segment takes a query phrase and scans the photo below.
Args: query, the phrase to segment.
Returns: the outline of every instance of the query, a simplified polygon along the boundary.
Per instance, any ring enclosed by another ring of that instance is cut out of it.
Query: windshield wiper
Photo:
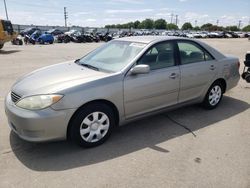
[[[76,59],[74,62],[74,63],[79,64],[80,59]]]
[[[74,62],[79,65],[89,68],[94,70],[99,71],[99,68],[93,66],[88,64],[82,63],[80,63],[80,59],[76,59]]]
[[[99,71],[99,68],[93,66],[88,64],[86,64],[82,63],[84,64],[80,64],[78,65],[84,66],[91,69],[98,71]]]

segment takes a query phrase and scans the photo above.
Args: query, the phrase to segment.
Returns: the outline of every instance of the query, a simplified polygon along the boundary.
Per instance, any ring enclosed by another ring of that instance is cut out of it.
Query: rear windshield
[[[2,23],[4,31],[6,31],[10,34],[14,33],[13,32],[13,28],[12,25],[10,21],[2,20]]]

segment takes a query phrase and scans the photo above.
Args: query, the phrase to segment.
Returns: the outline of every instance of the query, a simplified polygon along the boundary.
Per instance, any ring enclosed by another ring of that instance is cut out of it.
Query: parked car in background
[[[218,106],[224,93],[237,85],[240,78],[239,71],[239,59],[231,56],[226,56],[215,49],[200,41],[174,37],[142,36],[144,37],[127,37],[114,40],[102,46],[80,59],[43,68],[35,71],[19,79],[12,87],[5,100],[5,110],[11,129],[24,140],[35,142],[64,139],[69,138],[84,147],[96,146],[102,143],[109,137],[116,126],[122,125],[136,119],[165,110],[180,107],[188,104],[201,103],[206,109],[213,109]]]
[[[60,35],[65,33],[64,32],[58,29],[52,29],[47,31],[44,33],[50,34],[54,36]]]
[[[40,44],[44,44],[46,43],[53,44],[54,40],[53,36],[52,35],[47,33],[43,33],[39,30],[38,30],[34,32],[28,39],[29,42],[33,44],[39,43]]]
[[[81,35],[81,32],[77,30],[73,30],[75,29],[68,31],[62,34],[59,34],[57,37],[57,41],[60,43],[67,43],[72,41],[75,39],[72,37],[76,36],[74,37]]]
[[[14,45],[23,45],[23,37],[20,35],[19,35],[10,42]]]
[[[23,38],[24,37],[27,35],[30,36],[31,35],[36,31],[40,31],[40,32],[42,31],[38,28],[34,27],[25,29],[22,31],[21,30],[20,34]]]

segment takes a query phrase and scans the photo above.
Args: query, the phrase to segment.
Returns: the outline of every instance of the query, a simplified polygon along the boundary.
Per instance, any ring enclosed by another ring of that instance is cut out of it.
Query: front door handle
[[[169,77],[169,78],[174,79],[178,76],[177,75],[176,73],[172,73]]]
[[[215,66],[213,65],[211,65],[210,68],[210,70],[215,70]]]

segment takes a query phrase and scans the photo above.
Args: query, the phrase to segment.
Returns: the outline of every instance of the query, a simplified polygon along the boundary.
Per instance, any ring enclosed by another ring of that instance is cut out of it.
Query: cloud
[[[96,22],[98,20],[90,18],[85,20],[87,22]]]
[[[112,10],[106,10],[105,12],[109,14],[120,13],[139,13],[152,12],[155,10],[151,9],[114,9]]]
[[[112,0],[105,3],[112,4],[117,4],[121,3],[132,4],[143,4],[144,2],[144,0]]]
[[[49,16],[57,16],[62,15],[62,13],[48,12],[46,13],[45,13],[42,15]]]
[[[73,16],[76,17],[83,15],[89,15],[94,13],[90,12],[86,11],[87,12],[82,11],[81,12],[77,12],[73,13]]]
[[[154,15],[159,16],[165,16],[163,17],[167,16],[171,16],[171,13],[158,13]]]

